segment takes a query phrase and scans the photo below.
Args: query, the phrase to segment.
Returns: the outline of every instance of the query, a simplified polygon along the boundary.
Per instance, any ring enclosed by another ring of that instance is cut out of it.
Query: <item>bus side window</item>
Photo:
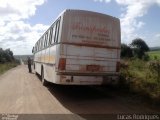
[[[59,29],[60,23],[60,19],[59,19],[56,24],[56,33],[54,42],[57,43],[58,41]]]
[[[47,47],[48,34],[48,31],[45,35],[45,47]]]
[[[41,49],[43,49],[43,35],[41,38]]]
[[[37,42],[35,46],[35,50],[37,53]]]
[[[47,41],[47,48],[49,46],[49,42],[50,30],[48,30]]]
[[[43,49],[43,35],[41,38],[41,49]]]
[[[43,37],[43,48],[45,48],[45,34]]]
[[[47,47],[46,46],[46,35],[44,35],[43,38],[43,48]]]
[[[43,43],[43,50],[45,46],[44,42],[45,44],[45,36],[43,36],[43,40],[42,45]]]
[[[41,49],[41,43],[42,39],[40,37],[39,46],[40,51]]]
[[[53,27],[50,28],[49,41],[49,46],[51,44],[52,40],[53,31]]]
[[[36,47],[36,43],[35,46],[35,52],[37,52]]]
[[[56,24],[54,24],[52,29],[53,29],[52,35],[52,39],[51,44],[54,44],[55,35],[56,31]]]
[[[40,39],[38,42],[38,52],[40,50],[39,43],[40,43]]]
[[[38,45],[39,41],[37,41],[37,52],[38,50]]]

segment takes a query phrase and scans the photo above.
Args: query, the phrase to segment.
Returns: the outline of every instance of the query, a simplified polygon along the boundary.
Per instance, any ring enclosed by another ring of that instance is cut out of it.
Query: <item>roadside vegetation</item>
[[[3,50],[1,47],[0,49],[0,75],[4,73],[6,71],[12,68],[17,66],[18,64],[18,62],[14,59],[13,54],[13,52],[9,49]]]
[[[155,50],[157,51],[149,51],[148,54],[151,60],[160,60],[160,50]]]
[[[15,62],[12,62],[8,63],[0,64],[0,75],[7,71],[8,70],[17,66],[19,64]]]
[[[129,92],[138,95],[139,97],[143,97],[145,101],[148,101],[152,103],[153,104],[160,105],[160,51],[149,51],[149,47],[148,46],[142,39],[138,38],[134,40],[133,40],[131,44],[130,45],[122,44],[121,47],[121,62],[120,79],[120,83],[122,87],[123,85],[122,89],[124,89]]]

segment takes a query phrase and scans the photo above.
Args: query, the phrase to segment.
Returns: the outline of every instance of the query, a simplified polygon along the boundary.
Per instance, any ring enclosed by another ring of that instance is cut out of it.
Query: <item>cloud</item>
[[[147,35],[149,36],[145,35],[147,36],[147,41],[150,45],[150,47],[156,47],[154,46],[160,47],[160,33],[154,33],[151,35]]]
[[[25,19],[29,19],[31,16],[35,15],[37,5],[38,6],[44,4],[45,0],[21,0],[17,2],[17,0],[0,0],[0,43],[0,47],[5,48],[3,49],[10,48],[14,53],[15,54],[31,54],[32,47],[39,38],[49,26],[41,24],[30,25],[29,23],[24,22]]]
[[[36,10],[36,6],[41,5],[46,1],[44,0],[19,0],[17,3],[17,0],[0,0],[0,15],[2,20],[17,20],[29,18],[29,17],[34,15]]]
[[[143,21],[137,19],[140,18],[147,14],[148,11],[150,7],[152,7],[154,5],[159,5],[160,7],[160,0],[115,0],[117,4],[119,4],[122,9],[122,12],[120,16],[121,24],[122,41],[122,42],[129,43],[135,38],[139,36],[141,36],[135,32],[142,28],[145,24]],[[103,0],[97,0],[95,1],[104,2],[104,0]],[[108,0],[110,1],[112,0]]]
[[[17,54],[31,54],[32,47],[39,38],[43,33],[49,26],[41,24],[37,24],[32,26],[29,24],[27,24],[22,21],[14,21],[7,23],[1,30],[2,32],[0,34],[1,47],[5,48],[10,47],[12,51],[13,48],[14,50],[13,52]],[[21,53],[21,50],[24,49],[25,47],[25,52],[23,53]],[[21,47],[16,47],[20,45],[17,43],[21,43]],[[9,44],[10,43],[12,44]]]
[[[147,14],[148,11],[150,7],[156,4],[160,4],[157,2],[160,0],[116,0],[116,2],[120,5],[122,5],[125,10],[121,15],[120,21],[121,20],[122,42],[129,43],[135,38],[139,36],[136,31],[137,31],[145,25],[146,24],[142,21],[138,20],[138,18],[142,17]]]
[[[160,39],[160,33],[159,33],[155,35],[155,37]]]
[[[112,1],[110,0],[93,0],[96,2],[105,2],[108,3]]]
[[[136,19],[142,17],[146,14],[147,14],[148,10],[152,5],[156,3],[156,1],[154,0],[116,0],[116,2],[124,7],[125,7],[125,13],[122,13],[121,16],[120,20],[121,20],[122,36],[122,42],[125,42],[130,43],[135,37],[140,36],[136,34],[136,31],[140,29],[143,25],[144,25],[146,24],[142,21]]]

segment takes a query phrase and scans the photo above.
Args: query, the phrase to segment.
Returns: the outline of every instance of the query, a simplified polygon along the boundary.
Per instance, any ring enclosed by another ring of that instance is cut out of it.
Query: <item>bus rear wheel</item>
[[[47,82],[44,77],[44,70],[42,69],[41,75],[42,85],[45,86],[47,85]]]

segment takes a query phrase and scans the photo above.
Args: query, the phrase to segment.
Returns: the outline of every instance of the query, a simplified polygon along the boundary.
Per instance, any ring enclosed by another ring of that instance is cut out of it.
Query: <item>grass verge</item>
[[[158,51],[152,51],[148,52],[148,54],[151,60],[159,59],[160,61],[160,50]]]
[[[156,76],[155,72],[150,69],[149,66],[150,61],[145,61],[137,59],[131,59],[127,60],[124,60],[124,63],[121,64],[125,64],[121,67],[121,86],[123,86],[122,90],[123,89],[126,89],[129,93],[138,95],[138,96],[143,98],[144,102],[149,102],[153,104],[160,105],[160,81],[157,80],[157,76]]]
[[[7,71],[8,70],[17,66],[18,64],[14,62],[10,62],[12,63],[8,63],[0,64],[0,75]]]

